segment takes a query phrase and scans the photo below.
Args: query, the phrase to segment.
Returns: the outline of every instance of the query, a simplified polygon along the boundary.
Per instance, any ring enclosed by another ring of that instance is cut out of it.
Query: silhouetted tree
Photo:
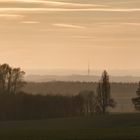
[[[79,95],[81,99],[82,110],[81,110],[84,115],[87,116],[92,115],[94,112],[94,106],[96,98],[94,92],[92,91],[84,90],[86,91],[81,91],[79,94]]]
[[[25,83],[23,80],[23,75],[24,77],[25,73],[23,70],[22,72],[20,68],[15,68],[13,69],[12,70],[12,74],[11,72],[12,78],[11,91],[10,92],[15,94],[15,93],[21,89],[21,88]]]
[[[111,99],[110,92],[111,89],[110,88],[109,76],[107,72],[108,71],[104,71],[103,73],[100,81],[97,88],[97,101],[99,105],[100,103],[100,107],[98,108],[100,113],[101,111],[104,115],[106,113],[107,109],[107,107],[114,107],[115,105],[115,103],[113,99]]]
[[[1,90],[4,94],[6,91],[6,85],[9,72],[9,70],[10,66],[7,64],[4,64],[0,65],[0,80],[1,86]]]
[[[140,110],[140,83],[139,81],[139,85],[137,90],[136,93],[138,97],[132,99],[133,104],[135,105],[135,109],[138,110]]]
[[[18,68],[13,68],[11,67],[7,64],[3,64],[1,65],[0,66],[0,89],[1,93],[5,93],[9,94],[13,93],[14,94],[26,83],[23,81],[23,77],[24,75],[26,73],[20,70],[22,69]]]

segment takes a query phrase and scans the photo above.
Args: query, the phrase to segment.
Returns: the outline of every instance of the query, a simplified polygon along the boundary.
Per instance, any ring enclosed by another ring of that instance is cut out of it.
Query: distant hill
[[[87,82],[98,82],[100,78],[100,76],[96,76],[92,75],[91,76],[85,75],[27,75],[25,78],[26,81],[31,82],[42,82],[57,81],[72,81]],[[136,76],[110,76],[110,81],[113,82],[119,82],[126,83],[130,82],[135,83],[139,81],[140,81],[140,77]]]

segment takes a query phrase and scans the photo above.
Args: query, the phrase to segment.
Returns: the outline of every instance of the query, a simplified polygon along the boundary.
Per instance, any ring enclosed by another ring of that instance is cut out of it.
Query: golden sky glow
[[[0,57],[1,63],[10,63],[11,65],[20,66],[24,68],[38,69],[55,69],[59,68],[66,69],[85,69],[89,60],[93,69],[140,69],[140,1],[138,0],[84,0],[48,0],[0,0]]]

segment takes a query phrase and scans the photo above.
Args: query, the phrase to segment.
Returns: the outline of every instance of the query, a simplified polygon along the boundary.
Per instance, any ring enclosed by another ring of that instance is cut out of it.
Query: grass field
[[[136,140],[134,139],[140,140],[140,114],[118,114],[114,115],[98,116],[83,118],[71,118],[51,119],[43,120],[23,121],[22,121],[0,122],[0,140]]]

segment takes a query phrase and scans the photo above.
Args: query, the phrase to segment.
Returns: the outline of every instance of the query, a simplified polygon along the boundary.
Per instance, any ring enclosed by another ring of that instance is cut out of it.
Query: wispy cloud
[[[93,25],[100,25],[98,26],[102,27],[106,26],[113,27],[120,26],[118,27],[125,26],[140,26],[140,23],[136,22],[114,22],[110,23],[108,22],[105,22],[101,23],[97,23]]]
[[[35,21],[23,21],[19,23],[26,24],[37,24],[41,22]]]
[[[138,0],[132,0],[134,1],[130,0],[132,1],[124,0],[126,1],[113,1],[109,3],[116,4],[127,4],[140,3],[140,1]]]
[[[53,24],[53,26],[61,27],[65,28],[69,28],[80,29],[85,29],[86,27],[85,26],[81,26],[69,24],[55,23],[57,24]]]
[[[140,26],[140,23],[123,23],[123,25],[127,25],[136,26]]]
[[[96,39],[94,35],[94,38],[93,36],[83,35],[84,36],[78,35],[80,36],[71,36],[71,38],[80,39],[85,39],[92,40]]]
[[[21,19],[25,17],[24,15],[14,14],[0,14],[0,18],[9,19]]]
[[[0,12],[64,12],[68,11],[75,12],[83,12],[81,11],[86,12],[86,11],[89,12],[87,11],[100,12],[140,12],[140,8],[123,8],[125,9],[121,8],[123,9],[119,8],[69,8],[71,9],[67,8],[0,8]]]
[[[74,3],[66,2],[58,1],[54,1],[40,0],[0,0],[0,2],[12,2],[25,3],[29,3],[42,4],[56,6],[68,6],[83,7],[97,7],[106,6],[104,5],[93,4],[81,3]]]

